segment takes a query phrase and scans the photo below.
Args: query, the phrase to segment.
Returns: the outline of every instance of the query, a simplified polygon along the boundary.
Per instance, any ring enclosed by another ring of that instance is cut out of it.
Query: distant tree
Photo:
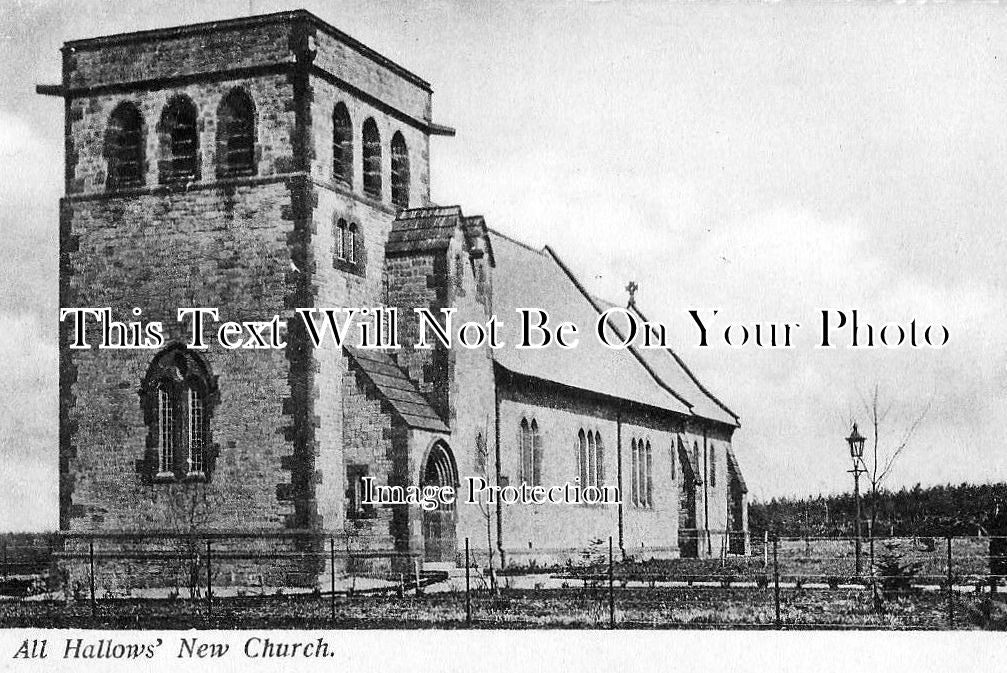
[[[879,496],[881,487],[892,472],[898,460],[909,447],[913,437],[929,411],[932,403],[931,399],[919,413],[912,413],[908,421],[893,418],[893,404],[882,402],[879,384],[875,384],[870,398],[864,400],[863,405],[868,416],[870,451],[865,453],[864,461],[867,469],[866,475],[870,485],[871,524],[868,533],[873,548],[873,541],[876,535],[878,517],[882,504]]]

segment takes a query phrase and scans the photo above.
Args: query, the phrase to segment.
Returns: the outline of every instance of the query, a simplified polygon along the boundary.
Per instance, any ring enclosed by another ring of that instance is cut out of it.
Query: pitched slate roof
[[[448,427],[417,388],[415,384],[388,353],[375,350],[343,347],[358,368],[374,385],[379,394],[403,420],[409,427],[448,433]]]
[[[491,229],[497,268],[494,274],[494,312],[502,322],[501,336],[507,345],[494,353],[497,363],[512,372],[657,408],[738,426],[738,418],[703,388],[681,360],[671,350],[612,349],[600,344],[593,331],[599,316],[609,306],[590,297],[574,276],[551,249],[535,250]],[[519,317],[515,310],[522,307],[540,308],[548,312],[553,328],[558,322],[571,321],[579,327],[577,348],[563,349],[553,346],[539,350],[518,349],[513,346],[519,342]],[[619,340],[619,325],[610,320],[604,328],[614,341]]]
[[[672,348],[639,348],[635,345],[630,345],[632,351],[662,384],[690,402],[693,414],[732,425],[738,425],[739,417],[705,388]],[[624,313],[617,312],[609,316],[617,332],[624,335],[628,333],[628,321]],[[592,299],[601,312],[617,306],[607,301]],[[639,308],[635,306],[630,310],[640,322],[648,320]]]
[[[683,414],[690,414],[688,405],[660,387],[628,351],[610,349],[599,343],[593,333],[598,313],[581,290],[548,250],[538,251],[492,231],[497,268],[493,278],[493,309],[502,324],[500,331],[505,347],[495,350],[494,357],[499,365],[512,372]],[[520,318],[516,310],[523,307],[546,310],[553,328],[560,322],[572,322],[580,328],[577,348],[565,349],[553,345],[537,350],[514,348],[520,340]]]
[[[459,206],[450,207],[441,207],[419,208],[401,211],[393,223],[385,248],[386,256],[392,256],[420,251],[433,251],[447,248],[458,226],[465,223]]]

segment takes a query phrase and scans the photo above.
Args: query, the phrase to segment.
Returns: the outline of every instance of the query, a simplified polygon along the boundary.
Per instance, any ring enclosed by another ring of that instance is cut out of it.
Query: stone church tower
[[[351,375],[345,355],[330,347],[312,348],[295,308],[376,306],[386,303],[385,246],[397,210],[429,204],[429,136],[454,134],[431,121],[431,87],[423,80],[308,13],[299,11],[69,42],[63,47],[63,83],[42,92],[63,95],[66,108],[66,195],[61,204],[60,302],[63,307],[108,307],[116,320],[164,321],[166,350],[70,350],[71,321],[62,323],[60,375],[60,528],[73,531],[342,531],[345,517],[344,378]],[[171,346],[187,340],[176,312],[179,307],[216,307],[221,321],[264,320],[275,314],[289,321],[284,350],[225,350],[211,338],[205,352]],[[96,326],[88,331],[92,345],[100,338]]]
[[[578,559],[590,541],[613,536],[623,557],[647,558],[748,552],[747,489],[731,442],[740,418],[701,384],[673,350],[610,349],[585,336],[577,349],[517,349],[516,314],[534,306],[588,329],[600,319],[616,339],[644,316],[632,301],[624,310],[591,295],[551,247],[539,251],[490,229],[483,218],[429,202],[429,138],[454,132],[432,122],[429,84],[304,10],[68,42],[63,49],[63,82],[38,91],[65,99],[66,183],[60,222],[60,306],[103,310],[121,325],[107,326],[91,315],[83,334],[91,347],[79,349],[73,317],[62,320],[60,335],[60,524],[69,534],[64,559],[73,574],[87,564],[86,541],[93,538],[104,575],[134,586],[179,582],[180,556],[199,563],[193,540],[215,544],[215,583],[317,586],[329,570],[397,575],[420,561],[450,567],[464,557],[464,538],[478,543],[478,565],[544,566]],[[505,507],[500,500],[428,506],[364,502],[366,483],[409,489],[463,485],[469,476],[501,491],[526,486],[553,493],[576,489],[618,493],[617,503],[567,498]],[[395,351],[315,343],[297,311],[305,308],[397,307],[401,350]],[[417,309],[451,309],[455,327],[500,316],[505,347],[415,349]],[[128,324],[156,322],[164,324],[164,340],[145,347],[98,348],[99,341],[141,343]],[[194,309],[207,309],[204,348],[192,344]],[[275,317],[287,321],[285,330],[241,326]],[[219,343],[224,322],[240,323],[226,335],[233,349]]]

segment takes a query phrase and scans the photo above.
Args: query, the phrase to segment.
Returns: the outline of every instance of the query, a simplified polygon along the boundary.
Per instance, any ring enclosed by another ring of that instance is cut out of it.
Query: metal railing
[[[1007,627],[1007,554],[1007,539],[983,537],[874,538],[865,541],[858,575],[854,539],[762,536],[749,541],[746,554],[732,554],[730,538],[700,558],[646,558],[647,551],[620,550],[609,537],[590,541],[571,558],[495,568],[485,544],[464,538],[455,568],[424,568],[419,556],[388,550],[369,550],[351,538],[309,534],[220,534],[71,534],[36,536],[0,536],[0,625],[83,625],[131,626],[144,625],[242,626],[299,625],[304,627],[429,625],[486,627],[707,628],[851,628],[926,629]]]

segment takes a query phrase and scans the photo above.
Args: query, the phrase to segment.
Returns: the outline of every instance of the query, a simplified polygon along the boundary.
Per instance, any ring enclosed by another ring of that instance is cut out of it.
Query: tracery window
[[[168,480],[194,478],[203,479],[208,478],[213,466],[215,451],[210,434],[210,420],[216,400],[216,383],[205,363],[196,353],[179,346],[172,346],[159,353],[151,363],[140,389],[141,401],[148,432],[146,463],[152,477],[158,480]]]

